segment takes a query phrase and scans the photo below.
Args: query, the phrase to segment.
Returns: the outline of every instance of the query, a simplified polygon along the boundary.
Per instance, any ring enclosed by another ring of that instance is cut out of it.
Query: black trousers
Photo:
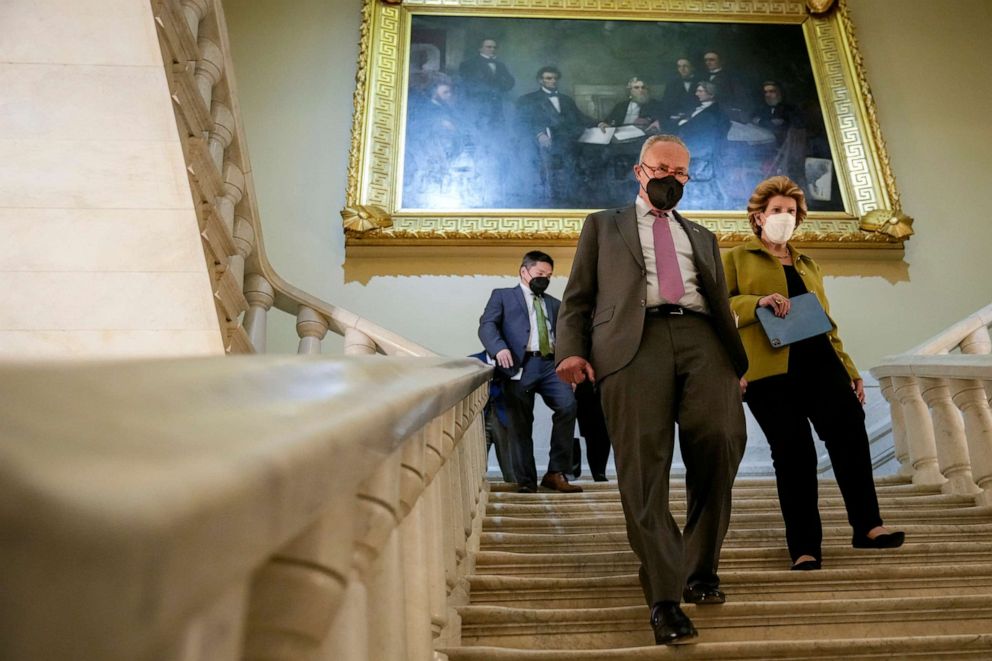
[[[801,555],[810,555],[821,560],[822,528],[818,509],[817,460],[810,422],[826,446],[854,535],[862,535],[882,524],[873,478],[864,411],[845,374],[826,367],[822,370],[794,370],[787,374],[760,379],[747,386],[746,402],[765,435],[771,450],[780,505],[785,524],[788,549],[793,561]]]
[[[592,475],[605,475],[611,446],[608,432],[598,390],[588,381],[577,386],[574,393],[577,405],[577,418],[580,435],[585,438],[587,462]]]
[[[628,539],[641,564],[639,575],[648,606],[660,601],[680,602],[685,586],[717,587],[719,556],[731,513],[731,490],[746,442],[745,422],[737,378],[726,351],[706,317],[690,315],[646,318],[641,343],[631,363],[600,380],[601,399],[613,448]],[[679,441],[686,472],[687,515],[684,530],[680,530],[670,511],[669,477],[674,451],[676,422],[679,426]]]
[[[529,357],[524,361],[522,378],[516,381],[510,380],[505,382],[504,397],[510,420],[510,444],[513,455],[513,474],[518,484],[537,485],[537,476],[533,450],[533,414],[535,395],[539,394],[545,403],[552,411],[552,426],[548,467],[548,472],[570,473],[572,466],[572,453],[576,416],[576,403],[571,387],[559,379],[556,373],[553,360],[539,357]]]

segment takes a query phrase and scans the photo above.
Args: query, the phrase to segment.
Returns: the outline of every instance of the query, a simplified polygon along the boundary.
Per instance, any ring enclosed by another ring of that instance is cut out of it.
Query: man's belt
[[[687,314],[694,314],[698,315],[703,313],[677,305],[671,304],[663,304],[658,306],[646,308],[645,312],[646,316],[679,316]]]
[[[539,351],[527,351],[523,354],[525,358],[537,357],[542,358],[551,359],[554,354],[546,354],[548,355],[543,354]]]

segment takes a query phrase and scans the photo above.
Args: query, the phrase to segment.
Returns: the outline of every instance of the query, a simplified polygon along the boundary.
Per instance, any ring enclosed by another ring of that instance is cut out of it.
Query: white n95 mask
[[[792,237],[796,224],[796,219],[791,213],[779,213],[766,216],[762,231],[763,238],[773,243],[778,244],[786,243]]]

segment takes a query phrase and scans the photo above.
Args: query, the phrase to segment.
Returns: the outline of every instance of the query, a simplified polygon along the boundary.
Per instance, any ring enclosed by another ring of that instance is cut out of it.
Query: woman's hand
[[[866,397],[865,393],[862,379],[856,379],[851,382],[851,386],[859,401],[864,406],[866,402]]]
[[[776,317],[784,318],[787,315],[791,307],[791,302],[789,298],[778,293],[774,293],[766,296],[759,299],[758,306],[771,308]]]

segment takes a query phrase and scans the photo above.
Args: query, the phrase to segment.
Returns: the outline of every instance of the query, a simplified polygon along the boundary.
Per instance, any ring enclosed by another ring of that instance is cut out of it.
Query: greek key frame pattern
[[[872,166],[873,155],[870,151],[865,128],[860,120],[858,111],[861,98],[852,98],[852,93],[859,93],[853,81],[845,76],[844,58],[839,27],[835,20],[812,18],[811,23],[816,38],[817,52],[824,78],[823,83],[829,95],[828,102],[832,107],[833,128],[840,154],[843,159],[847,173],[846,184],[857,215],[861,216],[883,205],[881,198],[881,184],[872,173],[878,170]]]

